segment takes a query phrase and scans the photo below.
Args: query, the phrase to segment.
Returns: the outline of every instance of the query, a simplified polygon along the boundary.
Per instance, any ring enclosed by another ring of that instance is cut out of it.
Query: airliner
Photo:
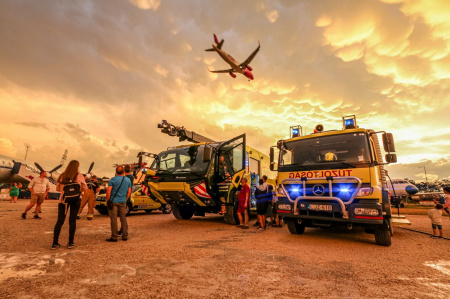
[[[236,72],[241,74],[248,78],[249,81],[254,79],[254,75],[250,72],[254,69],[249,65],[252,60],[256,55],[260,49],[260,43],[258,46],[250,56],[242,63],[240,63],[233,58],[233,57],[223,50],[221,48],[224,42],[223,38],[219,43],[217,36],[214,33],[214,38],[216,45],[212,44],[212,48],[207,49],[204,51],[214,51],[218,53],[221,58],[231,66],[231,69],[221,70],[212,71],[208,69],[211,73],[229,73],[232,78],[236,78]]]
[[[419,192],[418,188],[414,185],[409,182],[409,181],[402,179],[392,179],[392,185],[389,181],[388,186],[389,190],[393,196],[408,197],[412,195],[414,195]],[[392,191],[394,190],[395,192]]]

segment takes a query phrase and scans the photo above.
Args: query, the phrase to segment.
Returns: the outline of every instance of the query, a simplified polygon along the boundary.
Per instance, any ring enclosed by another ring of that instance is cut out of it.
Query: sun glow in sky
[[[47,1],[6,0],[0,2],[0,104],[3,112],[0,121],[0,154],[24,158],[26,145],[30,146],[27,160],[51,167],[58,164],[65,149],[69,150],[69,159],[78,159],[85,168],[94,160],[96,174],[112,176],[114,163],[133,162],[138,151],[159,152],[178,141],[160,133],[156,125],[162,118],[217,140],[225,140],[246,132],[248,143],[266,153],[277,140],[288,137],[290,126],[299,124],[310,133],[319,122],[327,129],[340,129],[342,115],[356,114],[361,127],[389,131],[394,134],[399,163],[388,167],[391,177],[424,180],[422,165],[426,167],[428,178],[450,178],[450,2],[445,0],[323,1],[189,1],[127,0],[95,1],[82,0],[61,2]],[[222,48],[242,62],[261,42],[261,50],[251,63],[255,80],[249,82],[242,75],[234,79],[226,74],[211,74],[206,69],[228,69],[228,65],[214,52],[204,52],[213,42],[213,32],[226,41]]]

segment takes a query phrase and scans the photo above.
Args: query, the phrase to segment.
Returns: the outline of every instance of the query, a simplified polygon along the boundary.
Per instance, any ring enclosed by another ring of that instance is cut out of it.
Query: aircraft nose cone
[[[413,195],[419,192],[419,191],[416,187],[409,185],[405,187],[406,191],[409,195]]]

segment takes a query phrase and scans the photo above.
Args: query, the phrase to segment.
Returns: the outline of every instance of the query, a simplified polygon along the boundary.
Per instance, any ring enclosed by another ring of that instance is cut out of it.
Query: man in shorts
[[[33,219],[41,219],[38,214],[39,214],[41,206],[48,194],[50,187],[50,183],[47,178],[47,174],[45,171],[41,171],[40,176],[35,178],[29,183],[28,187],[31,192],[31,197],[30,204],[26,207],[24,212],[22,214],[22,218],[26,220],[26,213],[36,204],[35,214]]]
[[[247,183],[247,178],[243,177],[242,180],[242,185],[241,189],[239,193],[238,202],[238,207],[237,214],[239,218],[240,224],[240,225],[235,226],[243,229],[247,229],[249,228],[248,223],[249,218],[248,211],[250,200],[250,188]],[[244,214],[245,224],[243,224],[243,218],[242,214]]]
[[[428,216],[431,220],[432,224],[433,235],[430,237],[434,238],[438,238],[436,229],[440,230],[439,231],[439,238],[443,238],[442,219],[442,211],[443,207],[441,204],[437,204],[434,208],[429,211]]]

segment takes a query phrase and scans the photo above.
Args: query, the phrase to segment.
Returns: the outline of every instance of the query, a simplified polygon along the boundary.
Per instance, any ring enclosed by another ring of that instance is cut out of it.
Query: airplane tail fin
[[[222,46],[224,42],[223,38],[219,43],[219,41],[216,35],[214,33],[214,39],[218,49],[221,49]]]

